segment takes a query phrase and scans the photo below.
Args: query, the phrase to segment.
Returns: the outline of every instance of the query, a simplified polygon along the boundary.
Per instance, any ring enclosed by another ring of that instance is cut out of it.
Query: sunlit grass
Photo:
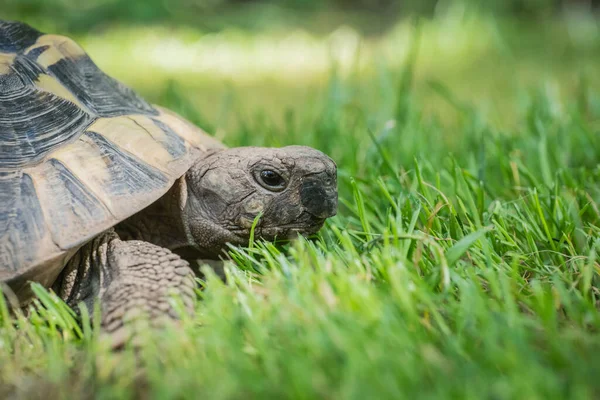
[[[40,308],[29,318],[9,316],[6,304],[0,303],[0,397],[127,397],[232,399],[237,398],[467,398],[588,399],[600,395],[600,335],[599,291],[600,277],[600,104],[596,77],[589,71],[599,66],[591,50],[599,44],[560,25],[534,36],[524,26],[514,25],[515,33],[503,30],[509,22],[454,18],[421,25],[401,24],[381,38],[363,39],[345,28],[333,34],[356,53],[334,66],[329,63],[332,38],[295,33],[302,53],[317,58],[314,69],[295,74],[278,67],[242,76],[227,72],[190,71],[194,64],[175,59],[172,67],[153,63],[145,50],[134,63],[128,63],[137,46],[171,33],[182,46],[174,59],[190,50],[192,60],[200,47],[221,43],[238,65],[260,65],[253,57],[283,38],[273,33],[247,37],[226,33],[208,38],[196,32],[131,30],[97,36],[82,40],[99,64],[164,106],[171,108],[224,139],[228,145],[281,145],[301,142],[329,153],[339,165],[340,211],[325,227],[316,241],[301,240],[284,247],[258,242],[245,249],[233,249],[226,284],[208,272],[193,316],[184,317],[181,325],[161,332],[149,332],[139,351],[110,354],[91,318],[85,312],[79,324],[65,305],[38,288]]]

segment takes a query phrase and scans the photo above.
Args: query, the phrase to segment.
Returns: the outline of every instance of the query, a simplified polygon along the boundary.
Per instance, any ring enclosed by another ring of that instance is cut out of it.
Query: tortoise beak
[[[335,177],[326,171],[312,174],[305,178],[300,189],[300,196],[302,204],[307,212],[316,217],[322,219],[335,216],[337,212],[338,196]]]

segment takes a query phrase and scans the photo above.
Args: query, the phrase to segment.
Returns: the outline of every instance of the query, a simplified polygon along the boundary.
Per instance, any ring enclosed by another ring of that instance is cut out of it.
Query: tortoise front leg
[[[100,302],[102,317],[101,325],[103,332],[110,335],[114,348],[123,345],[136,330],[129,323],[144,314],[153,326],[167,319],[176,319],[177,315],[170,303],[171,295],[178,295],[182,300],[187,310],[191,312],[193,306],[195,282],[194,275],[187,262],[167,249],[142,241],[121,241],[113,231],[88,244],[72,259],[54,288],[56,292],[72,306],[82,301],[89,307],[96,301]]]
[[[144,241],[128,241],[112,240],[108,247],[108,260],[107,267],[110,277],[109,281],[100,291],[99,296],[102,312],[102,328],[113,336],[113,344],[118,345],[125,341],[128,335],[126,323],[143,314],[149,318],[151,323],[158,323],[166,318],[176,319],[177,315],[169,302],[171,295],[179,295],[189,312],[193,305],[194,289],[195,285],[194,275],[187,262],[168,250]]]

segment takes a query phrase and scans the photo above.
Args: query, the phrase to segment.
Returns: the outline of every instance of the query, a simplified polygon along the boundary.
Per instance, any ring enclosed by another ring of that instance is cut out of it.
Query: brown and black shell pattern
[[[147,206],[163,195],[203,152],[223,145],[195,126],[169,111],[150,105],[130,89],[103,73],[74,41],[66,37],[41,33],[24,23],[0,21],[0,281],[7,282],[18,292],[28,279],[50,285],[66,262],[82,244]]]

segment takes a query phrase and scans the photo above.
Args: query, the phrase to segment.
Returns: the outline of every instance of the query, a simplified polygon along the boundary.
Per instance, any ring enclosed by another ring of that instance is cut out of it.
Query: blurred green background
[[[370,126],[375,132],[385,126],[401,99],[396,98],[412,44],[416,43],[411,66],[411,99],[421,105],[424,118],[440,119],[450,130],[457,117],[456,105],[476,104],[488,122],[500,129],[510,129],[519,116],[515,114],[515,105],[530,101],[536,90],[542,90],[558,98],[597,86],[600,48],[598,24],[594,14],[598,1],[516,0],[330,0],[326,1],[298,0],[264,2],[239,0],[1,0],[3,18],[23,20],[44,31],[70,35],[80,42],[102,69],[136,89],[151,100],[174,108],[232,145],[262,142],[261,134],[254,138],[240,137],[240,126],[282,127],[291,118],[313,121],[329,111],[332,92],[343,108],[367,109]],[[267,139],[275,142],[302,141],[302,134]],[[337,82],[343,90],[331,91]]]

